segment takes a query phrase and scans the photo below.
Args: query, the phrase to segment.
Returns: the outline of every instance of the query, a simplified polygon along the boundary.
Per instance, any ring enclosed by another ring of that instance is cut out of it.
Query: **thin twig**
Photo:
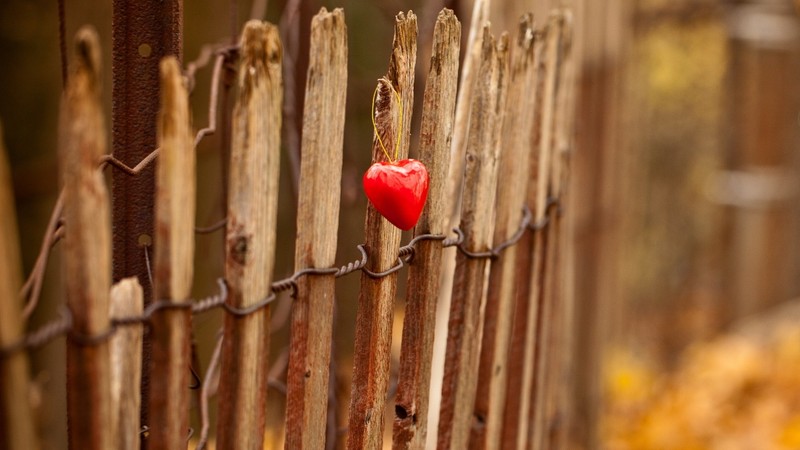
[[[48,223],[46,233],[41,245],[39,254],[33,269],[28,279],[20,291],[20,298],[28,297],[28,300],[23,311],[23,317],[26,321],[36,308],[41,290],[44,274],[49,256],[50,250],[55,242],[55,236],[57,225],[60,220],[63,211],[64,199],[64,191],[62,190],[59,195]]]
[[[213,352],[202,388],[202,392],[200,405],[201,423],[201,432],[197,446],[197,450],[203,450],[207,444],[210,426],[208,401],[210,397],[216,394],[218,383],[218,374],[222,345],[222,340],[223,334],[220,330],[215,348]]]

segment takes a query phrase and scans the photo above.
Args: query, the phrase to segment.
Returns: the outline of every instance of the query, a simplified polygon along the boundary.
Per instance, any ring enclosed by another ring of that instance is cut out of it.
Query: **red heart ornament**
[[[388,220],[397,227],[403,230],[409,230],[417,223],[427,198],[429,179],[427,169],[420,161],[412,159],[406,159],[394,162],[378,162],[370,166],[363,177],[363,184],[366,195],[375,208]]]

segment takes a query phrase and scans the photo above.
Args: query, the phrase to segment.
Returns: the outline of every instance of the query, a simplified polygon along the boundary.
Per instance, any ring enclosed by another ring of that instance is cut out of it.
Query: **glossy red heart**
[[[427,169],[420,161],[412,159],[407,159],[394,162],[378,162],[369,167],[363,178],[363,184],[366,195],[375,208],[389,221],[402,230],[409,230],[417,223],[427,198],[429,179]]]

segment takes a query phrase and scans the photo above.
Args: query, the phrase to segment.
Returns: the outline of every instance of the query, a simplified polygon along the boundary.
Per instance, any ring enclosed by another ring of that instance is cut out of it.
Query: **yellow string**
[[[399,155],[398,153],[399,151],[403,125],[403,107],[402,100],[398,92],[390,85],[397,99],[398,104],[399,108],[399,124],[397,132],[396,142],[395,149],[395,160],[397,160]]]
[[[381,135],[377,128],[375,120],[375,102],[379,87],[377,85],[372,98],[371,116],[374,132],[378,140],[380,146],[388,161],[393,163],[397,160],[399,153],[400,139],[401,139],[403,120],[403,114],[402,99],[398,93],[390,83],[389,86],[391,88],[397,99],[398,104],[400,108],[399,117],[399,124],[394,152],[394,161],[389,154],[382,140]]]

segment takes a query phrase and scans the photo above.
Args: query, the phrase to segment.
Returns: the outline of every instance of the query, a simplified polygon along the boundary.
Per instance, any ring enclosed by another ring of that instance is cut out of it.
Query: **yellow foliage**
[[[659,374],[629,354],[615,352],[608,358],[605,371],[605,407],[601,430],[604,448],[619,450],[747,450],[754,449],[765,450],[800,449],[800,327],[778,330],[763,342],[741,336],[729,336],[688,348],[675,371]]]

